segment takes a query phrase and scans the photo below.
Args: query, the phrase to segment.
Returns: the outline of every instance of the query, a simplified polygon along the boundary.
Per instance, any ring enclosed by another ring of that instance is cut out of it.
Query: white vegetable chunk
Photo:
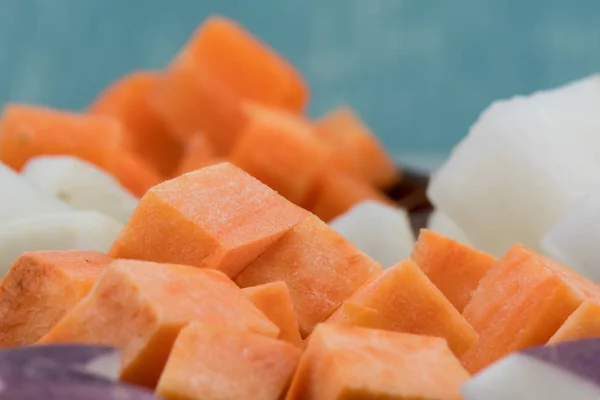
[[[399,261],[409,257],[413,249],[415,240],[407,213],[401,209],[372,201],[367,201],[356,205],[344,214],[331,221],[329,225],[340,234],[346,238],[362,251],[386,268],[390,267]]]
[[[542,245],[545,252],[551,257],[566,265],[595,282],[600,284],[600,252],[598,248],[600,244],[600,186],[598,186],[576,203],[558,223],[554,225],[542,240]]]
[[[138,203],[137,199],[125,189],[120,184],[115,178],[87,162],[73,156],[43,156],[32,159],[28,162],[21,173],[24,178],[44,192],[57,198],[77,209],[87,209],[100,211],[122,222],[126,222]]]
[[[516,354],[511,355],[499,361],[477,374],[462,387],[462,392],[465,400],[504,400],[508,399],[531,400],[563,400],[568,399],[591,400],[600,398],[600,339],[589,339],[579,341],[565,342],[550,346],[532,348]]]
[[[552,90],[539,92],[527,97],[519,97],[496,102],[483,112],[462,141],[453,151],[449,159],[434,175],[428,191],[429,197],[436,207],[462,229],[473,246],[497,256],[502,255],[514,242],[519,242],[535,250],[540,251],[542,237],[561,216],[600,180],[600,77],[592,76]]]
[[[0,276],[4,276],[17,258],[25,251],[56,250],[94,250],[102,252],[108,252],[113,242],[122,229],[123,224],[97,211],[83,210],[76,210],[67,212],[38,215],[0,226]]]
[[[435,210],[430,216],[427,224],[427,228],[432,231],[454,240],[466,245],[469,245],[469,241],[464,232],[449,218],[438,210]]]
[[[0,162],[0,225],[38,214],[67,211],[71,208],[66,204],[49,195],[41,192],[13,170],[4,164]]]

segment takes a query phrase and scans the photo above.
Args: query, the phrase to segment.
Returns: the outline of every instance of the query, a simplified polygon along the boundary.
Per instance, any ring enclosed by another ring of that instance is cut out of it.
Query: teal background
[[[348,103],[356,107],[389,148],[403,159],[424,162],[444,156],[465,133],[478,114],[494,99],[554,86],[597,71],[600,64],[600,1],[515,0],[119,0],[0,0],[0,102],[15,100],[38,103],[69,109],[81,109],[111,80],[133,69],[163,67],[208,14],[219,13],[236,19],[291,60],[306,77],[313,90],[309,113],[316,116],[339,103]]]

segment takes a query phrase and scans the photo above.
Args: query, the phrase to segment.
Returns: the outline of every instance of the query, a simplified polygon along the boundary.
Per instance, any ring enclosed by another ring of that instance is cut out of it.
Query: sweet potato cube
[[[87,294],[104,269],[112,260],[109,256],[95,251],[38,251],[23,253],[12,266],[0,283],[0,348],[15,347],[30,345],[36,342],[53,328],[58,321]]]
[[[195,320],[206,323],[250,331],[270,337],[278,337],[279,329],[250,302],[227,276],[218,271],[171,264],[162,264],[132,260],[116,260],[107,267],[88,296],[70,311],[39,343],[84,343],[116,346],[122,350],[122,365],[121,378],[128,382],[154,388],[166,361],[173,343],[182,327]]]
[[[297,318],[293,307],[290,293],[286,283],[282,281],[279,281],[246,288],[242,290],[245,296],[274,323],[279,327],[280,331],[279,339],[287,341],[297,346],[302,346],[302,339],[299,330]]]
[[[285,282],[289,289],[301,332],[304,337],[308,335],[316,324],[323,321],[374,274],[381,270],[381,266],[359,250],[343,237],[329,227],[315,216],[311,216],[296,226],[268,249],[252,263],[236,278],[236,282],[242,287],[254,286],[270,282],[281,281]]]
[[[473,292],[477,287],[480,281],[487,272],[495,263],[497,259],[490,255],[429,230],[422,229],[411,256],[419,267],[461,313],[469,301]]]
[[[299,222],[311,214],[291,203],[248,174],[228,163],[221,163],[194,171],[155,186],[146,193],[111,249],[110,254],[115,258],[136,259],[159,262],[168,262],[217,269],[233,278],[268,247]]]
[[[286,342],[266,337],[247,331],[238,331],[205,325],[197,322],[193,322],[181,331],[174,345],[163,373],[157,387],[157,393],[168,399],[203,400],[209,399],[232,400],[246,399],[263,400],[278,400],[285,393],[299,360],[301,353],[300,349]]]
[[[113,82],[97,97],[88,109],[89,114],[100,115],[115,118],[123,125],[129,144],[129,150],[139,154],[142,159],[164,177],[171,176],[178,164],[183,151],[182,146],[169,132],[164,122],[149,103],[150,96],[160,79],[160,73],[152,71],[136,71]]]
[[[468,304],[462,313],[479,334],[479,341],[460,359],[470,372],[475,373],[508,354],[528,347],[545,344],[556,332],[565,321],[588,296],[598,296],[600,290],[597,285],[549,259],[540,255],[521,245],[517,244],[512,247],[494,266],[481,281]]]
[[[358,290],[347,302],[378,311],[379,318],[373,319],[377,315],[370,315],[368,320],[370,324],[377,323],[379,328],[401,332],[441,337],[446,339],[450,348],[458,357],[475,344],[478,335],[469,324],[427,277],[412,260],[405,260],[388,269]],[[344,320],[337,315],[345,310],[340,309],[330,317],[330,321],[337,322]]]
[[[460,386],[469,379],[469,375],[449,349],[444,339],[403,333],[330,324],[320,324],[315,329],[302,356],[291,385],[286,400],[369,400],[392,399],[449,400],[461,400]]]

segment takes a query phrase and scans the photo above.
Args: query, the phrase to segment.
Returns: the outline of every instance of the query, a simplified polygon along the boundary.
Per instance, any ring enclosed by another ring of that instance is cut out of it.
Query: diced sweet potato
[[[269,248],[253,262],[237,277],[236,282],[242,287],[254,286],[270,282],[281,281],[285,282],[289,289],[301,332],[304,337],[308,335],[316,324],[323,321],[374,274],[381,270],[381,266],[356,248],[315,216],[311,216],[300,223]]]
[[[349,400],[404,399],[435,400],[461,400],[460,386],[469,379],[469,375],[449,349],[444,339],[439,338],[379,330],[328,324],[319,324],[313,333],[294,376],[286,400]]]
[[[287,341],[297,346],[302,346],[302,339],[299,330],[297,318],[293,307],[290,293],[286,283],[282,281],[277,281],[243,289],[243,292],[250,301],[270,319],[274,323],[279,327],[280,331],[279,339]]]
[[[600,337],[600,302],[597,300],[588,300],[583,303],[572,313],[558,330],[547,343],[552,344],[565,341],[576,340]]]
[[[370,314],[365,315],[366,319],[349,320],[348,322],[360,325],[374,326],[383,329],[409,333],[441,337],[446,339],[450,348],[459,357],[477,342],[477,334],[469,324],[427,277],[412,260],[405,260],[388,269],[358,290],[353,296],[349,298],[348,302],[377,311],[378,315]],[[346,312],[340,308],[327,320],[343,324],[344,318],[338,314]]]
[[[6,106],[0,120],[0,160],[14,169],[20,170],[30,158],[42,155],[72,155],[89,162],[109,172],[111,164],[123,144],[123,131],[119,122],[110,118],[80,114],[40,107],[12,103]]]
[[[114,118],[121,122],[130,141],[130,149],[138,154],[148,164],[154,168],[163,176],[168,177],[175,171],[182,154],[182,145],[169,133],[165,124],[150,104],[149,98],[160,78],[159,73],[151,71],[135,71],[111,83],[94,101],[88,109],[89,114],[102,115]]]
[[[461,313],[471,298],[472,293],[477,287],[480,281],[497,260],[494,256],[485,253],[429,230],[422,229],[411,257],[428,277]]]
[[[325,170],[311,191],[305,207],[310,210],[322,220],[327,222],[351,209],[355,205],[365,201],[377,201],[386,204],[393,205],[392,201],[382,193],[363,181],[352,176],[334,169]]]
[[[111,171],[114,176],[118,179],[120,184],[127,189],[133,194],[139,198],[143,196],[149,189],[163,181],[160,175],[150,166],[136,154],[131,152],[121,152],[113,161]]]
[[[249,121],[240,136],[230,155],[231,162],[269,186],[295,204],[304,205],[311,189],[315,184],[317,179],[324,169],[330,153],[315,135],[312,125],[300,117],[285,111],[253,104],[244,104],[244,109],[248,114]]]
[[[245,117],[240,107],[242,101],[250,100],[300,113],[308,100],[307,87],[300,75],[291,65],[237,24],[223,17],[212,17],[207,20],[193,36],[169,67],[153,98],[156,108],[164,117],[179,138],[185,141],[198,132],[203,132],[209,136],[219,152],[227,154],[235,142],[237,135],[245,122]]]
[[[15,347],[33,344],[52,329],[58,321],[88,293],[106,265],[113,261],[109,256],[95,251],[39,251],[35,252],[27,252],[20,256],[0,283],[0,347]]]
[[[211,165],[226,161],[223,157],[218,156],[213,146],[205,135],[201,134],[196,134],[186,143],[185,150],[180,163],[174,176],[176,177],[189,172]]]
[[[250,302],[228,277],[218,271],[171,264],[161,264],[130,260],[116,260],[107,267],[88,296],[69,312],[39,343],[82,343],[112,345],[122,349],[122,379],[131,383],[152,387],[156,384],[174,342],[180,330],[191,321],[195,321],[249,331],[271,337],[277,337],[280,330]]]
[[[157,393],[168,399],[203,400],[209,399],[232,400],[248,399],[259,400],[278,400],[285,393],[301,355],[300,349],[288,343],[256,334],[251,332],[230,330],[194,322],[182,329],[175,343],[157,387]]]
[[[600,294],[596,285],[564,267],[532,251],[521,245],[517,244],[506,253],[483,278],[463,313],[466,318],[479,333],[479,340],[461,359],[466,368],[474,374],[509,353],[528,347],[545,344],[565,321],[568,317],[588,296]]]
[[[268,247],[299,222],[307,217],[310,213],[294,205],[248,174],[228,163],[220,163],[181,176],[153,187],[142,199],[110,251],[112,257],[177,263],[221,270],[233,278]]]
[[[344,105],[329,112],[317,122],[317,132],[323,140],[334,152],[332,163],[338,168],[355,176],[376,187],[383,188],[389,187],[399,180],[398,171],[396,164],[375,135],[361,120],[355,111]]]

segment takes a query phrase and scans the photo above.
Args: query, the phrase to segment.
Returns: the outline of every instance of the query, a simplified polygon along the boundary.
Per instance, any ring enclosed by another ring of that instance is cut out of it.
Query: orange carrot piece
[[[139,259],[149,261],[177,263],[221,270],[233,278],[268,247],[299,222],[311,214],[294,205],[263,184],[243,171],[228,163],[220,163],[181,176],[153,187],[144,196],[123,230],[114,243],[110,253],[115,258]]]
[[[121,152],[113,161],[111,171],[114,176],[119,180],[120,184],[127,189],[134,195],[140,198],[152,187],[164,181],[150,166],[135,153],[127,152]]]
[[[441,338],[415,335],[388,331],[327,324],[320,324],[315,329],[300,362],[292,381],[286,400],[309,400],[332,399],[340,400],[375,399],[461,400],[460,387],[470,378],[468,373],[449,349],[445,341]]]
[[[223,157],[218,156],[213,146],[204,134],[195,134],[187,143],[180,163],[174,176],[175,177],[182,175],[186,173],[225,161]]]
[[[286,341],[297,346],[302,346],[302,339],[299,330],[297,318],[293,307],[290,293],[286,283],[282,281],[277,281],[243,289],[244,295],[275,324],[279,327],[280,331],[279,339]]]
[[[284,281],[289,289],[301,332],[304,337],[308,335],[316,324],[325,320],[357,289],[373,275],[381,270],[381,266],[356,248],[348,241],[315,216],[311,216],[300,223],[269,248],[253,262],[236,278],[236,282],[242,287],[254,286],[276,281]]]
[[[600,302],[597,300],[588,300],[583,303],[572,313],[558,330],[551,338],[547,344],[552,344],[567,341],[600,337]]]
[[[315,137],[313,126],[301,117],[285,111],[256,104],[246,103],[244,107],[248,114],[249,121],[240,136],[230,155],[231,162],[269,186],[295,204],[304,205],[310,190],[323,170],[329,157],[330,151]]]
[[[4,348],[30,345],[36,342],[54,327],[58,321],[88,293],[95,281],[104,269],[112,260],[109,256],[95,251],[39,251],[35,252],[27,252],[20,256],[0,283],[0,347]]]
[[[208,399],[235,400],[242,399],[265,400],[278,400],[285,392],[300,358],[301,350],[291,344],[245,331],[228,330],[221,327],[208,326],[197,322],[192,322],[181,331],[174,345],[163,373],[157,387],[157,394],[169,399],[203,400]]]
[[[130,150],[138,154],[149,165],[156,169],[159,174],[166,177],[173,173],[179,162],[183,151],[182,146],[169,132],[165,124],[149,103],[149,97],[154,90],[160,78],[159,73],[151,71],[136,71],[113,82],[95,99],[88,109],[89,114],[101,115],[117,119],[122,123],[131,145]]]
[[[204,132],[215,144],[218,151],[226,155],[233,144],[240,129],[244,126],[245,118],[240,108],[242,100],[251,100],[299,113],[304,109],[308,95],[307,85],[292,65],[283,59],[271,49],[233,21],[222,17],[210,17],[198,30],[168,68],[162,81],[153,97],[155,106],[168,122],[176,135],[185,141],[198,132]]]
[[[366,183],[354,177],[336,170],[331,169],[324,172],[317,182],[316,187],[312,190],[305,207],[310,210],[322,220],[327,222],[346,212],[355,205],[362,202],[370,200],[392,205],[392,201],[382,193],[372,187]]]
[[[13,103],[6,106],[0,120],[0,160],[15,170],[20,170],[28,160],[34,157],[44,155],[72,155],[89,162],[106,171],[110,171],[110,165],[123,144],[123,134],[121,125],[116,121],[110,118],[80,114],[40,107]]]
[[[598,286],[560,265],[518,244],[510,249],[494,266],[480,282],[470,301],[462,313],[479,334],[479,340],[461,359],[466,368],[473,373],[478,371],[510,353],[527,347],[545,344],[579,305],[590,295],[600,294]]]
[[[342,170],[362,179],[366,182],[376,187],[383,188],[391,186],[399,180],[398,169],[394,160],[387,152],[374,133],[367,127],[354,110],[345,106],[334,109],[328,113],[317,122],[317,132],[324,142],[328,144],[334,152],[333,164]]]
[[[487,272],[495,263],[497,259],[490,255],[429,230],[422,229],[411,257],[428,277],[461,313],[471,298],[472,293],[477,287],[480,281]]]
[[[469,324],[427,277],[412,260],[405,260],[388,269],[358,290],[353,296],[349,298],[348,302],[377,311],[378,315],[366,314],[364,319],[349,321],[351,323],[363,323],[383,329],[409,333],[441,337],[446,339],[450,348],[459,357],[477,342],[477,334]],[[344,323],[344,318],[338,314],[345,313],[343,309],[335,312],[326,322]]]
[[[171,264],[161,264],[130,260],[116,260],[107,267],[88,296],[77,305],[46,335],[37,343],[84,343],[116,346],[122,350],[122,365],[121,378],[126,381],[149,387],[154,387],[167,360],[172,345],[181,329],[190,322],[195,320],[211,325],[218,325],[240,330],[248,330],[271,337],[277,337],[280,330],[247,300],[231,280],[218,271]]]

